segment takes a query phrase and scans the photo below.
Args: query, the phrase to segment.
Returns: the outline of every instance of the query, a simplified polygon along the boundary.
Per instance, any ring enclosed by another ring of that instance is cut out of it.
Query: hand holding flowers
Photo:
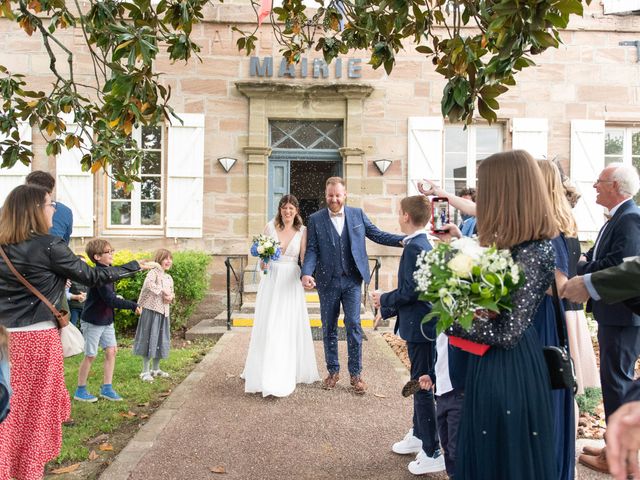
[[[269,261],[278,259],[281,254],[280,242],[276,239],[264,234],[259,235],[254,237],[250,252],[253,256],[261,258],[263,272],[266,274]]]
[[[421,299],[432,303],[432,310],[423,321],[438,317],[437,333],[440,334],[456,322],[466,330],[470,329],[474,321],[490,321],[487,315],[479,315],[479,310],[498,313],[503,310],[512,311],[511,294],[524,283],[524,275],[520,268],[513,260],[508,250],[499,250],[494,247],[481,247],[475,238],[464,237],[448,243],[442,242],[429,252],[424,252],[418,257],[416,270],[414,276]]]

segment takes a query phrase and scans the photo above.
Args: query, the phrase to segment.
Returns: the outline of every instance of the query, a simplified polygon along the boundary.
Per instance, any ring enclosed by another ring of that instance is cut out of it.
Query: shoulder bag
[[[84,348],[84,339],[81,332],[74,325],[69,323],[69,313],[64,310],[59,310],[39,291],[18,272],[6,254],[3,248],[0,245],[0,254],[11,271],[21,283],[48,307],[53,314],[56,320],[60,334],[63,349],[63,353],[65,357],[76,355],[82,352]]]
[[[543,353],[549,372],[552,389],[571,389],[575,395],[577,391],[577,381],[573,361],[569,353],[568,347],[566,327],[563,321],[564,315],[560,303],[555,279],[552,284],[554,309],[559,342],[559,346],[551,346],[543,347]]]

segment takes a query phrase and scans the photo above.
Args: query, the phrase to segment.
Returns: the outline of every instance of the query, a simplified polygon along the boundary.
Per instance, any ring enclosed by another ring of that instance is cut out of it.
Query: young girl
[[[11,395],[10,380],[9,363],[8,340],[8,334],[6,329],[4,326],[0,326],[0,423],[5,419],[9,412],[9,400]]]
[[[172,257],[171,252],[165,249],[158,249],[153,260],[160,265],[149,271],[143,285],[137,304],[143,309],[139,320],[135,337],[133,354],[143,356],[143,368],[140,377],[143,381],[152,382],[154,377],[169,377],[169,374],[159,368],[160,359],[167,358],[169,353],[170,341],[169,306],[174,301],[174,287],[172,277],[165,272],[172,267]],[[150,359],[153,359],[153,367],[150,371]]]

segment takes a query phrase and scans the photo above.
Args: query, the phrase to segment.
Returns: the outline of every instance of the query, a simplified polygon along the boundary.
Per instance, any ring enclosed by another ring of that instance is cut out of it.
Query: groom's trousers
[[[361,296],[361,287],[362,279],[344,275],[333,278],[329,285],[323,288],[317,288],[320,302],[324,349],[327,369],[329,373],[337,373],[340,369],[338,354],[338,321],[341,303],[344,313],[344,322],[346,331],[348,354],[348,372],[354,376],[360,375],[362,368],[362,330],[360,320]]]
[[[433,457],[435,452],[440,448],[437,432],[436,415],[435,404],[433,390],[420,390],[414,394],[414,408],[413,423],[414,435],[422,441],[422,449],[429,457]],[[418,380],[420,376],[428,374],[435,383],[434,373],[435,357],[435,342],[426,342],[422,343],[414,342],[407,342],[408,353],[411,364],[411,380]]]

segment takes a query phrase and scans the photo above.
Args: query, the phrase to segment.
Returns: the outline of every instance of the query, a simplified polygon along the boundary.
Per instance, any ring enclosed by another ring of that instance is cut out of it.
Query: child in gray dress
[[[137,327],[134,344],[133,354],[143,356],[143,368],[139,378],[146,382],[152,382],[155,377],[170,377],[167,372],[162,371],[159,367],[160,360],[168,357],[170,345],[169,305],[174,301],[174,291],[173,278],[165,272],[172,267],[172,256],[170,251],[165,249],[158,249],[153,260],[159,265],[149,271],[145,280],[137,304],[143,309]],[[153,359],[153,366],[150,370],[150,359]]]

